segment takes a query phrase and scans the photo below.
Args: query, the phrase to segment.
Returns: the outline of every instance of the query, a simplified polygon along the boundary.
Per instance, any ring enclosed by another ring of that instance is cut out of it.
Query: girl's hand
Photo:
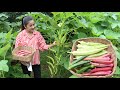
[[[56,45],[57,44],[55,40],[53,43],[53,45]]]
[[[52,44],[48,45],[48,48],[50,48],[56,45],[57,44],[55,40]]]

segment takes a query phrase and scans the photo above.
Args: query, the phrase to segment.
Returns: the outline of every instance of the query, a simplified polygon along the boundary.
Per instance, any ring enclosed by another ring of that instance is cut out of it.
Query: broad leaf
[[[8,50],[11,46],[9,42],[7,45],[1,48],[0,49],[0,56],[4,57],[4,54],[5,56]]]
[[[116,70],[114,74],[120,74],[120,68],[117,66]]]
[[[67,70],[69,66],[69,60],[65,60],[64,65],[64,66]]]
[[[119,61],[120,61],[120,52],[116,51],[116,55]]]
[[[79,33],[78,31],[78,38],[86,38],[87,36],[85,33],[81,32]]]
[[[0,14],[0,20],[4,21],[5,20],[9,17],[5,14]]]
[[[41,23],[42,29],[45,30],[47,29],[45,28],[47,28],[45,23]]]
[[[120,42],[120,38],[119,36],[117,40],[118,42],[119,44]]]
[[[92,31],[93,35],[98,36],[100,36],[104,31],[100,28],[92,27]]]
[[[65,17],[68,18],[74,15],[73,14],[72,12],[71,12],[65,12]]]
[[[8,60],[1,60],[0,63],[0,70],[7,72],[9,71],[9,68],[7,64]]]
[[[105,39],[107,38],[103,35],[101,35],[98,37]]]
[[[120,37],[120,33],[115,32],[111,30],[104,30],[104,33],[107,39],[118,39]]]
[[[6,39],[8,40],[12,38],[12,33],[11,35],[12,31],[12,28],[6,35]]]
[[[112,29],[116,28],[118,26],[118,22],[115,22],[111,24]]]
[[[84,19],[86,18],[82,18],[80,21],[78,18],[74,18],[76,21],[78,25],[75,26],[80,27],[87,28],[88,26],[88,22]]]
[[[117,18],[116,14],[113,14],[112,17],[113,19],[117,20]]]

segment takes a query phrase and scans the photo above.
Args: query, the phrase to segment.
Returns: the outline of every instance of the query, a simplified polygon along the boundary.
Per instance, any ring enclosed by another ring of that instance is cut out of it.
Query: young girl
[[[35,28],[35,23],[32,17],[31,16],[27,16],[23,18],[22,21],[22,31],[17,35],[15,44],[15,48],[19,46],[29,46],[36,49],[36,51],[33,57],[33,59],[29,64],[29,65],[31,64],[34,77],[35,78],[40,78],[41,74],[40,71],[41,73],[40,68],[40,55],[39,50],[42,51],[46,50],[51,47],[55,45],[56,45],[56,41],[55,40],[52,44],[48,45],[46,43],[43,37],[40,32],[36,31]],[[28,64],[24,62],[21,62],[21,66],[24,74],[28,74],[30,77],[31,69],[30,71],[26,65]]]

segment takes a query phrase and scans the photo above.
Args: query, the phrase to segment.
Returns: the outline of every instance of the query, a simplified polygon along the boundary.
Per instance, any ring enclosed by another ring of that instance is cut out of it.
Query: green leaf
[[[88,27],[88,24],[85,18],[83,18],[80,20],[82,24],[86,27]]]
[[[0,70],[7,72],[9,71],[9,68],[7,64],[8,60],[1,60],[0,63]]]
[[[79,78],[77,76],[73,75],[72,75],[68,78]]]
[[[102,23],[101,21],[101,26],[106,27],[110,26],[109,25],[109,23],[104,21]]]
[[[64,66],[67,70],[69,66],[69,60],[65,60],[64,65]]]
[[[19,32],[18,31],[13,33],[13,37],[16,37],[17,36]]]
[[[90,19],[92,23],[96,23],[100,21],[101,21],[101,19],[95,16],[92,16],[94,17],[90,17],[92,18]]]
[[[77,18],[73,18],[75,19],[77,23],[76,26],[78,27],[82,27],[86,29],[88,27],[88,23],[85,18],[83,18],[80,20]],[[74,22],[74,24],[75,24],[75,23]]]
[[[101,28],[92,27],[92,31],[93,35],[98,36],[99,36],[105,31],[101,30]]]
[[[111,24],[112,29],[116,28],[118,26],[118,22],[115,22]]]
[[[6,34],[6,33],[1,32],[0,34],[0,38],[5,38]]]
[[[117,48],[114,44],[113,47],[115,51],[119,51],[120,52],[119,49],[120,51],[120,48]]]
[[[120,38],[119,36],[117,40],[118,42],[119,44],[120,42]]]
[[[4,57],[4,54],[5,56],[8,50],[11,46],[9,42],[7,45],[1,48],[0,49],[0,56]]]
[[[79,33],[78,31],[78,38],[86,38],[87,36],[85,33],[81,32]]]
[[[11,39],[12,35],[11,32],[12,34],[12,29],[6,34],[6,38],[7,40]]]
[[[117,18],[116,14],[113,14],[111,17],[116,20],[117,20]]]
[[[120,61],[120,52],[116,51],[116,55],[119,61]]]
[[[61,38],[60,40],[61,44],[64,44],[66,40],[67,33],[65,33]]]
[[[50,12],[52,13],[54,17],[60,13],[58,12]]]
[[[1,45],[7,44],[6,43],[6,42],[5,38],[2,38],[0,41]]]
[[[104,21],[105,20],[104,11],[103,13],[101,12],[102,13],[96,12],[91,12],[88,17],[89,17],[90,21],[93,23],[97,23],[101,21]]]
[[[115,32],[111,30],[104,30],[104,33],[107,39],[118,39],[120,37],[120,33]]]
[[[65,17],[68,18],[74,15],[73,14],[72,12],[71,12],[65,12]]]
[[[117,66],[116,70],[114,74],[120,74],[120,68]]]
[[[103,35],[101,35],[98,37],[105,39],[107,38]]]
[[[77,16],[77,17],[82,16],[86,16],[87,18],[90,14],[90,12],[74,12]]]
[[[118,21],[118,26],[120,29],[120,21]]]
[[[0,14],[0,20],[4,21],[5,20],[9,17],[5,14]]]
[[[10,30],[10,23],[6,21],[3,22],[4,26],[4,30],[8,30],[6,31]]]
[[[47,28],[45,23],[41,23],[43,24],[41,25],[43,30],[47,30],[45,29]]]

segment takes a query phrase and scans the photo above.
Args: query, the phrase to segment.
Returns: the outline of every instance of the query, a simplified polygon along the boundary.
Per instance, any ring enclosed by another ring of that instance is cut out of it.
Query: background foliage
[[[4,69],[0,69],[2,74],[1,73],[1,77],[16,77],[14,78],[21,77],[29,77],[22,74],[21,68],[19,62],[17,65],[13,66],[11,64],[12,60],[11,55],[12,48],[13,49],[16,36],[20,31],[21,24],[21,20],[24,16],[29,15],[33,17],[35,21],[36,25],[36,29],[41,32],[43,36],[48,44],[53,42],[55,39],[57,42],[57,46],[53,47],[47,51],[43,52],[41,52],[41,68],[42,77],[45,78],[68,78],[72,75],[67,69],[69,61],[69,54],[66,52],[71,51],[72,43],[79,38],[94,37],[98,37],[105,38],[111,41],[112,42],[116,52],[118,63],[115,75],[112,76],[115,77],[119,77],[120,71],[120,13],[118,12],[1,12],[0,15],[0,50],[2,54],[0,54],[0,60],[1,62],[5,64],[5,71]],[[5,47],[6,52],[2,52],[2,48],[3,48]]]

